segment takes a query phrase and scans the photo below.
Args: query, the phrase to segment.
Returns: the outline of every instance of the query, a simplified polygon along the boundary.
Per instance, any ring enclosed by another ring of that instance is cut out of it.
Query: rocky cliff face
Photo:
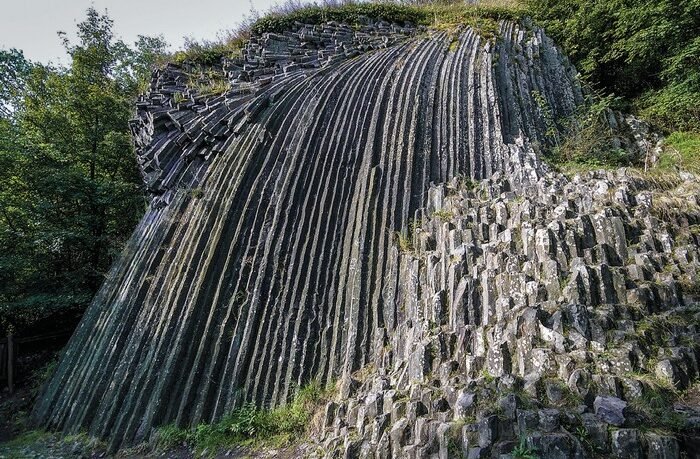
[[[114,448],[147,439],[154,427],[175,422],[183,427],[213,421],[247,401],[266,407],[284,403],[298,387],[312,380],[340,382],[339,400],[327,406],[323,452],[403,457],[464,452],[476,457],[507,451],[520,436],[539,448],[563,448],[581,455],[587,446],[563,430],[570,416],[595,424],[595,446],[607,451],[629,440],[640,448],[680,449],[674,436],[645,437],[631,427],[613,435],[612,447],[601,419],[591,414],[596,396],[609,405],[644,395],[643,371],[683,388],[698,376],[697,314],[691,297],[698,264],[697,188],[686,190],[684,206],[655,215],[654,204],[683,183],[652,184],[629,175],[590,176],[571,181],[547,170],[538,153],[547,146],[551,121],[570,116],[583,99],[574,70],[539,29],[503,22],[496,38],[486,39],[468,27],[454,34],[379,23],[353,28],[330,23],[318,26],[299,24],[294,31],[252,38],[242,58],[217,68],[230,84],[221,95],[202,95],[191,67],[170,65],[155,75],[150,94],[139,103],[139,119],[133,127],[144,177],[152,198],[151,206],[78,328],[35,409],[34,418],[45,426],[109,437]],[[580,401],[560,410],[523,404],[527,394],[533,400]],[[489,414],[482,408],[504,402],[503,412]],[[655,337],[657,319],[672,323]]]
[[[694,457],[699,423],[697,400],[674,400],[674,389],[683,390],[698,379],[699,295],[700,185],[694,176],[661,183],[624,169],[617,172],[588,173],[569,179],[551,172],[541,174],[537,183],[514,192],[510,181],[497,173],[478,184],[457,180],[429,189],[426,216],[414,226],[413,245],[396,252],[398,312],[384,335],[378,335],[371,370],[354,374],[339,400],[326,406],[323,452],[330,457],[339,451],[353,457],[509,457],[518,448],[544,458],[624,457]],[[687,206],[670,200],[685,195]]]

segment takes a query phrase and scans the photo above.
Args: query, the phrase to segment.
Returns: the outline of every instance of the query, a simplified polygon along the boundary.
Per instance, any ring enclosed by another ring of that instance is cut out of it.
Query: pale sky
[[[173,51],[181,47],[185,36],[197,39],[215,39],[219,31],[232,28],[253,8],[264,13],[276,1],[272,0],[0,0],[0,49],[18,48],[23,50],[28,59],[45,63],[51,62],[67,64],[68,60],[56,31],[65,31],[73,38],[77,23],[84,19],[86,9],[93,5],[101,14],[106,10],[114,22],[114,34],[131,46],[138,35],[163,35]]]

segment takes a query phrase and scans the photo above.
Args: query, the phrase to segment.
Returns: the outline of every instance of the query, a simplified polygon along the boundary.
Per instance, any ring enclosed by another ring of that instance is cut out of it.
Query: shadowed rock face
[[[152,427],[173,422],[186,426],[215,420],[247,400],[264,406],[280,404],[313,377],[325,382],[341,378],[374,359],[376,340],[394,333],[398,325],[396,232],[405,232],[427,204],[429,186],[459,176],[480,179],[504,175],[513,191],[538,179],[544,169],[531,146],[546,143],[547,121],[570,115],[582,98],[573,70],[542,33],[504,22],[497,40],[485,40],[468,28],[456,40],[444,34],[402,35],[383,49],[332,58],[317,66],[275,67],[272,73],[237,75],[229,93],[174,105],[173,96],[184,84],[182,69],[171,66],[158,73],[150,96],[139,104],[140,121],[134,125],[142,168],[153,197],[151,205],[68,345],[55,375],[35,407],[34,417],[43,425],[69,431],[85,430],[111,439],[113,446],[132,444],[148,436]]]

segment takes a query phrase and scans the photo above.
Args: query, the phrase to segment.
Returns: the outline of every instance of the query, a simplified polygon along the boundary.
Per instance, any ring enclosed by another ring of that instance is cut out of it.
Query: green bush
[[[630,108],[634,108],[668,132],[676,130],[700,130],[699,102],[700,98],[700,39],[697,33],[700,28],[700,0],[611,0],[603,2],[591,0],[525,0],[528,10],[570,57],[586,80],[607,93],[620,95]]]
[[[272,410],[261,409],[252,404],[246,404],[230,413],[217,423],[211,424],[201,424],[192,429],[181,429],[171,425],[159,428],[156,437],[157,448],[169,448],[184,444],[189,444],[199,450],[216,450],[217,448],[235,445],[254,445],[259,444],[282,445],[300,437],[306,432],[316,411],[330,395],[331,390],[322,388],[319,383],[314,382],[299,390],[293,400],[288,404]]]
[[[234,39],[218,42],[209,41],[199,42],[190,41],[186,42],[184,50],[176,52],[173,60],[177,63],[188,63],[197,65],[210,66],[220,64],[223,58],[232,58],[239,57],[244,43],[244,39]]]
[[[664,128],[668,131],[691,131],[700,132],[700,85],[694,87],[687,83],[681,83],[667,86],[659,90],[652,90],[645,93],[636,101],[637,109],[643,117],[656,125]]]
[[[610,128],[607,118],[608,113],[619,102],[613,96],[589,95],[585,104],[580,105],[575,113],[566,119],[558,120],[548,120],[548,140],[554,145],[549,149],[545,151],[544,156],[548,163],[554,166],[565,170],[572,171],[619,167],[632,165],[632,159],[625,150],[612,148],[612,141],[614,134]],[[549,113],[548,108],[543,108],[544,113]]]

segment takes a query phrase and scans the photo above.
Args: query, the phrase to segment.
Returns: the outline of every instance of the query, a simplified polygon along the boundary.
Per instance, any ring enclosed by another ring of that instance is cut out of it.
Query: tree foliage
[[[25,58],[21,50],[11,49],[8,51],[4,50],[0,50],[0,116],[4,118],[10,117],[18,105],[27,77],[31,71],[32,66]]]
[[[73,43],[60,33],[72,63],[62,68],[28,62],[20,52],[13,50],[0,54],[0,98],[5,109],[0,118],[0,326],[6,330],[22,328],[48,317],[69,317],[80,313],[100,285],[105,273],[143,212],[145,204],[128,127],[134,99],[155,62],[162,56],[166,45],[161,38],[141,37],[133,48],[114,38],[112,19],[90,8],[84,21],[78,25],[77,41]]]
[[[598,88],[622,97],[648,118],[667,130],[700,130],[700,37],[700,0],[611,0],[603,2],[595,0],[525,0],[532,14],[572,59],[584,76]]]

